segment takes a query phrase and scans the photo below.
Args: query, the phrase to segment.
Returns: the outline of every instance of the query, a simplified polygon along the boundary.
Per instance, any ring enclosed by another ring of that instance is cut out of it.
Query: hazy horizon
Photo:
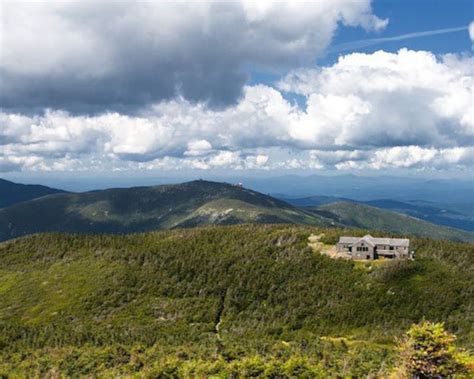
[[[277,175],[273,172],[267,172],[264,177],[255,171],[253,176],[246,172],[219,173],[205,172],[195,176],[185,173],[179,175],[153,175],[143,176],[141,172],[134,172],[126,176],[122,173],[100,177],[90,176],[86,173],[81,176],[61,176],[57,173],[32,177],[28,175],[25,177],[3,176],[4,179],[23,184],[37,184],[72,192],[83,192],[115,188],[127,188],[168,184],[177,184],[197,180],[204,180],[234,184],[241,184],[247,188],[278,197],[299,198],[315,196],[338,197],[363,201],[386,199],[405,201],[430,201],[440,203],[471,203],[471,196],[474,189],[474,182],[471,177],[459,178],[381,175],[371,176],[365,175],[339,174],[306,173],[306,175],[295,173]]]

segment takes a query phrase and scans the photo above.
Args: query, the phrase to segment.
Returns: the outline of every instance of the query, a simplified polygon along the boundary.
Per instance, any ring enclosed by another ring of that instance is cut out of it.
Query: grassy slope
[[[141,187],[122,189],[113,189],[76,194],[64,194],[48,196],[31,201],[22,203],[0,210],[0,240],[11,238],[38,232],[53,231],[63,231],[83,233],[99,233],[103,232],[124,233],[189,226],[213,224],[234,224],[248,222],[294,223],[317,225],[325,224],[321,217],[293,207],[281,201],[259,193],[227,184],[203,181],[195,181],[178,185],[166,185],[154,187]]]
[[[60,364],[83,373],[105,370],[103,360],[113,360],[114,374],[130,370],[130,357],[120,362],[123,350],[130,352],[142,345],[147,355],[151,348],[153,358],[142,357],[145,369],[150,362],[180,352],[190,358],[212,361],[216,346],[215,324],[222,308],[220,328],[226,359],[243,359],[254,354],[278,356],[286,351],[281,359],[292,355],[311,354],[319,359],[328,354],[328,373],[343,370],[337,354],[349,354],[346,345],[325,344],[321,336],[348,338],[348,345],[364,340],[360,354],[344,358],[354,374],[367,373],[391,362],[386,352],[371,361],[371,352],[381,352],[413,322],[424,318],[445,321],[447,327],[458,335],[460,344],[469,345],[474,339],[472,328],[474,246],[442,241],[414,240],[418,261],[379,265],[372,269],[352,262],[332,260],[311,251],[306,244],[309,233],[322,231],[302,227],[250,225],[191,229],[123,236],[75,236],[51,234],[32,236],[0,244],[0,346],[3,350],[5,367],[37,367],[42,358],[46,367]],[[344,231],[325,230],[334,239]]]
[[[446,239],[471,242],[474,242],[474,233],[464,231],[447,227],[435,225],[419,219],[403,214],[384,210],[366,205],[348,202],[338,202],[314,208],[313,207],[307,208],[327,218],[331,218],[338,223],[352,227],[384,231],[388,231],[396,233],[409,234],[438,239]]]

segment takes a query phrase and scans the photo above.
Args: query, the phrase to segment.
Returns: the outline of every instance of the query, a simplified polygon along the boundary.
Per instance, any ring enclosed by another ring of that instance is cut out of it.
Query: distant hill
[[[52,195],[14,205],[0,210],[0,241],[33,233],[53,231],[84,233],[125,233],[206,225],[252,223],[283,223],[317,225],[328,225],[332,222],[305,210],[294,207],[282,201],[254,191],[228,184],[198,180],[182,184],[105,190],[80,193],[67,193]]]
[[[411,216],[378,208],[364,204],[349,202],[338,202],[315,207],[308,207],[308,209],[324,218],[331,219],[336,223],[345,225],[349,227],[386,231],[403,234],[411,234],[431,238],[474,242],[474,233],[467,232],[462,230],[436,225],[416,218]]]
[[[295,206],[302,207],[318,206],[342,201],[355,202],[355,200],[345,198],[330,196],[318,195],[320,196],[312,196],[300,198],[295,198],[287,197],[283,195],[282,195],[276,197]]]
[[[243,182],[250,188],[266,193],[275,194],[289,194],[296,197],[306,197],[318,194],[353,199],[359,201],[367,201],[380,198],[397,200],[405,202],[414,199],[418,199],[438,203],[442,202],[465,203],[470,202],[474,191],[474,182],[471,177],[428,180],[422,177],[402,177],[378,175],[374,176],[349,175],[315,175],[305,176],[291,175],[276,177],[265,177],[253,178],[237,177],[233,180]]]
[[[451,204],[427,202],[423,202],[411,201],[403,202],[387,199],[383,199],[364,202],[366,204],[407,214],[412,216],[438,225],[442,225],[474,232],[474,215],[472,211],[473,204]]]
[[[359,201],[351,199],[332,196],[314,196],[299,198],[290,198],[280,194],[279,198],[295,206],[302,207],[317,206],[334,203],[342,201],[369,205],[375,207],[409,215],[431,223],[469,231],[474,231],[474,205],[471,203],[459,203],[451,204],[412,200],[402,201],[390,199],[378,199],[366,201]]]
[[[0,208],[6,207],[11,205],[17,203],[30,200],[44,196],[57,193],[62,193],[64,191],[40,185],[30,185],[20,184],[9,181],[0,178]]]
[[[341,226],[389,231],[395,233],[419,235],[439,239],[448,239],[464,241],[474,241],[474,234],[454,229],[439,226],[411,217],[397,213],[347,201],[325,204],[331,201],[332,197],[320,197],[321,207],[297,207],[269,196],[244,188],[229,184],[199,180],[182,184],[100,190],[82,193],[62,193],[49,195],[15,204],[0,210],[0,241],[35,233],[48,232],[99,233],[128,233],[210,225],[225,225],[251,223],[260,224],[292,224],[322,226]]]

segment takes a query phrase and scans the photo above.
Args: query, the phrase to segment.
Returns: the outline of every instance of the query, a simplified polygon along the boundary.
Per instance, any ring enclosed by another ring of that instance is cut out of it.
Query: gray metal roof
[[[404,247],[409,247],[410,243],[410,241],[411,240],[407,239],[389,238],[389,245]],[[378,241],[377,244],[379,244]]]
[[[360,242],[364,242],[369,245],[373,247],[375,247],[376,243],[374,242],[374,238],[372,236],[368,235],[365,236],[360,238],[353,244]]]
[[[367,235],[361,238],[357,237],[344,236],[340,237],[339,243],[344,243],[353,244],[361,240],[362,240],[372,245],[385,245],[403,247],[409,247],[410,242],[409,239],[389,238],[377,238]]]
[[[357,237],[351,237],[344,236],[340,237],[339,243],[353,243],[359,240],[361,238]]]

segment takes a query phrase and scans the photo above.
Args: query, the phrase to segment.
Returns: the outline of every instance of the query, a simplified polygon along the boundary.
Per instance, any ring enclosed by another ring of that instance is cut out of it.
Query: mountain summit
[[[121,188],[101,190],[81,193],[58,193],[18,203],[0,210],[0,241],[35,233],[49,232],[98,233],[129,233],[210,225],[253,224],[293,224],[319,226],[342,226],[352,228],[359,228],[422,236],[440,239],[448,239],[462,241],[474,241],[474,234],[468,232],[436,225],[390,211],[348,202],[304,208],[291,205],[283,201],[238,185],[200,180],[187,183],[146,187]]]
[[[326,225],[330,224],[323,218],[274,198],[236,185],[200,180],[180,184],[118,189],[111,189],[81,193],[70,193],[56,194],[25,202],[0,210],[0,241],[33,233],[52,231],[83,233],[125,233],[193,226],[219,224],[262,223],[284,223],[318,225]]]

